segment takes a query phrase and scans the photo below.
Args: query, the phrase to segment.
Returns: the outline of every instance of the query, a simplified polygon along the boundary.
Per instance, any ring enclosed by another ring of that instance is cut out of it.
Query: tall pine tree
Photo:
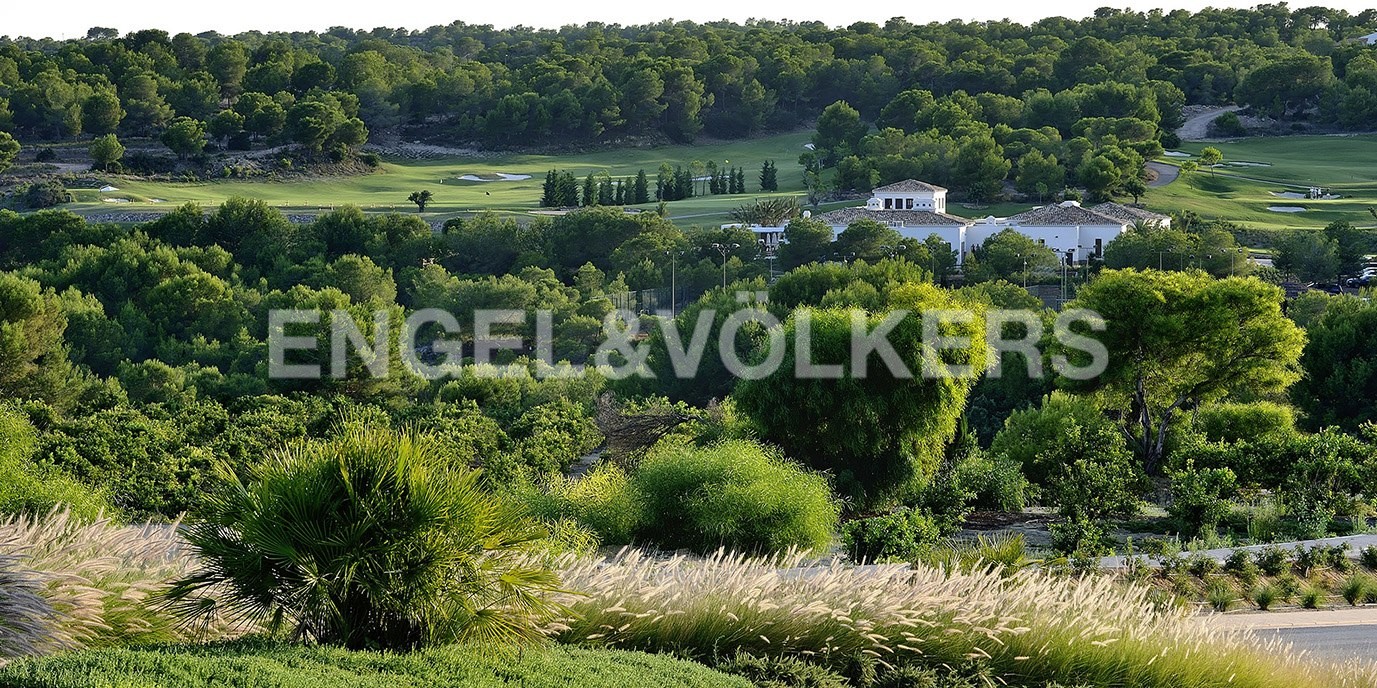
[[[644,169],[638,170],[633,189],[633,198],[632,202],[635,204],[642,204],[650,202],[648,183],[648,179]]]
[[[763,163],[760,175],[760,187],[762,191],[778,191],[777,172],[775,164],[772,160],[768,160]]]

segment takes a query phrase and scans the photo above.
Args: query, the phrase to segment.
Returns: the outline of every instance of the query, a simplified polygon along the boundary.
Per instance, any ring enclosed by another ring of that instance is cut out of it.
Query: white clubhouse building
[[[1007,218],[988,217],[974,220],[945,213],[947,189],[916,180],[906,180],[874,189],[866,205],[835,210],[815,216],[839,233],[858,220],[869,219],[890,226],[905,238],[921,242],[935,234],[951,246],[960,262],[987,239],[1005,229],[1012,229],[1065,256],[1069,250],[1075,263],[1103,256],[1104,246],[1138,223],[1166,227],[1171,223],[1168,216],[1121,204],[1105,203],[1083,208],[1076,200],[1038,207]],[[783,227],[751,227],[766,249],[774,250],[783,238]]]

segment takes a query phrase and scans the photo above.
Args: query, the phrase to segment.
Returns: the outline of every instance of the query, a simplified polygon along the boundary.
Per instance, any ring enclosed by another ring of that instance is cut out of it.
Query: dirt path
[[[1184,141],[1195,141],[1206,140],[1209,123],[1223,113],[1237,111],[1243,108],[1235,105],[1227,106],[1203,107],[1188,116],[1185,122],[1175,133]]]

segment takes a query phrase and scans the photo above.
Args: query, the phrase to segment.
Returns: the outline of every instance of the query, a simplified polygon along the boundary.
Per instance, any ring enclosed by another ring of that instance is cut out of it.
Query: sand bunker
[[[527,174],[491,173],[484,173],[482,174],[465,174],[457,177],[459,180],[477,182],[516,181],[526,180],[531,179],[531,175]]]
[[[1307,195],[1299,192],[1274,192],[1268,192],[1273,196],[1290,199],[1302,199],[1307,197]]]
[[[1223,164],[1227,166],[1240,167],[1271,167],[1270,163],[1247,161],[1228,161]]]
[[[1164,154],[1165,157],[1180,158],[1188,158],[1192,157],[1191,154],[1185,152],[1179,151],[1166,151]]]
[[[125,198],[103,198],[102,201],[109,203],[114,203],[121,204],[130,202],[130,200]]]
[[[112,192],[120,190],[113,186],[107,185],[98,189],[102,192]]]
[[[811,151],[816,149],[815,148],[815,144],[811,143],[807,143],[803,144],[803,148],[804,148]]]
[[[1296,213],[1305,212],[1307,209],[1303,207],[1295,206],[1270,206],[1266,209],[1272,212],[1285,213]]]

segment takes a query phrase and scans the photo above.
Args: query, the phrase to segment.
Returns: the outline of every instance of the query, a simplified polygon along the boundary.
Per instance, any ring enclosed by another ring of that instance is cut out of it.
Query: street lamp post
[[[725,290],[727,286],[727,258],[730,252],[741,247],[736,243],[727,244],[713,243],[710,247],[718,251],[722,258],[722,288]]]
[[[671,317],[677,317],[677,262],[678,250],[669,250],[664,252],[671,257]]]

